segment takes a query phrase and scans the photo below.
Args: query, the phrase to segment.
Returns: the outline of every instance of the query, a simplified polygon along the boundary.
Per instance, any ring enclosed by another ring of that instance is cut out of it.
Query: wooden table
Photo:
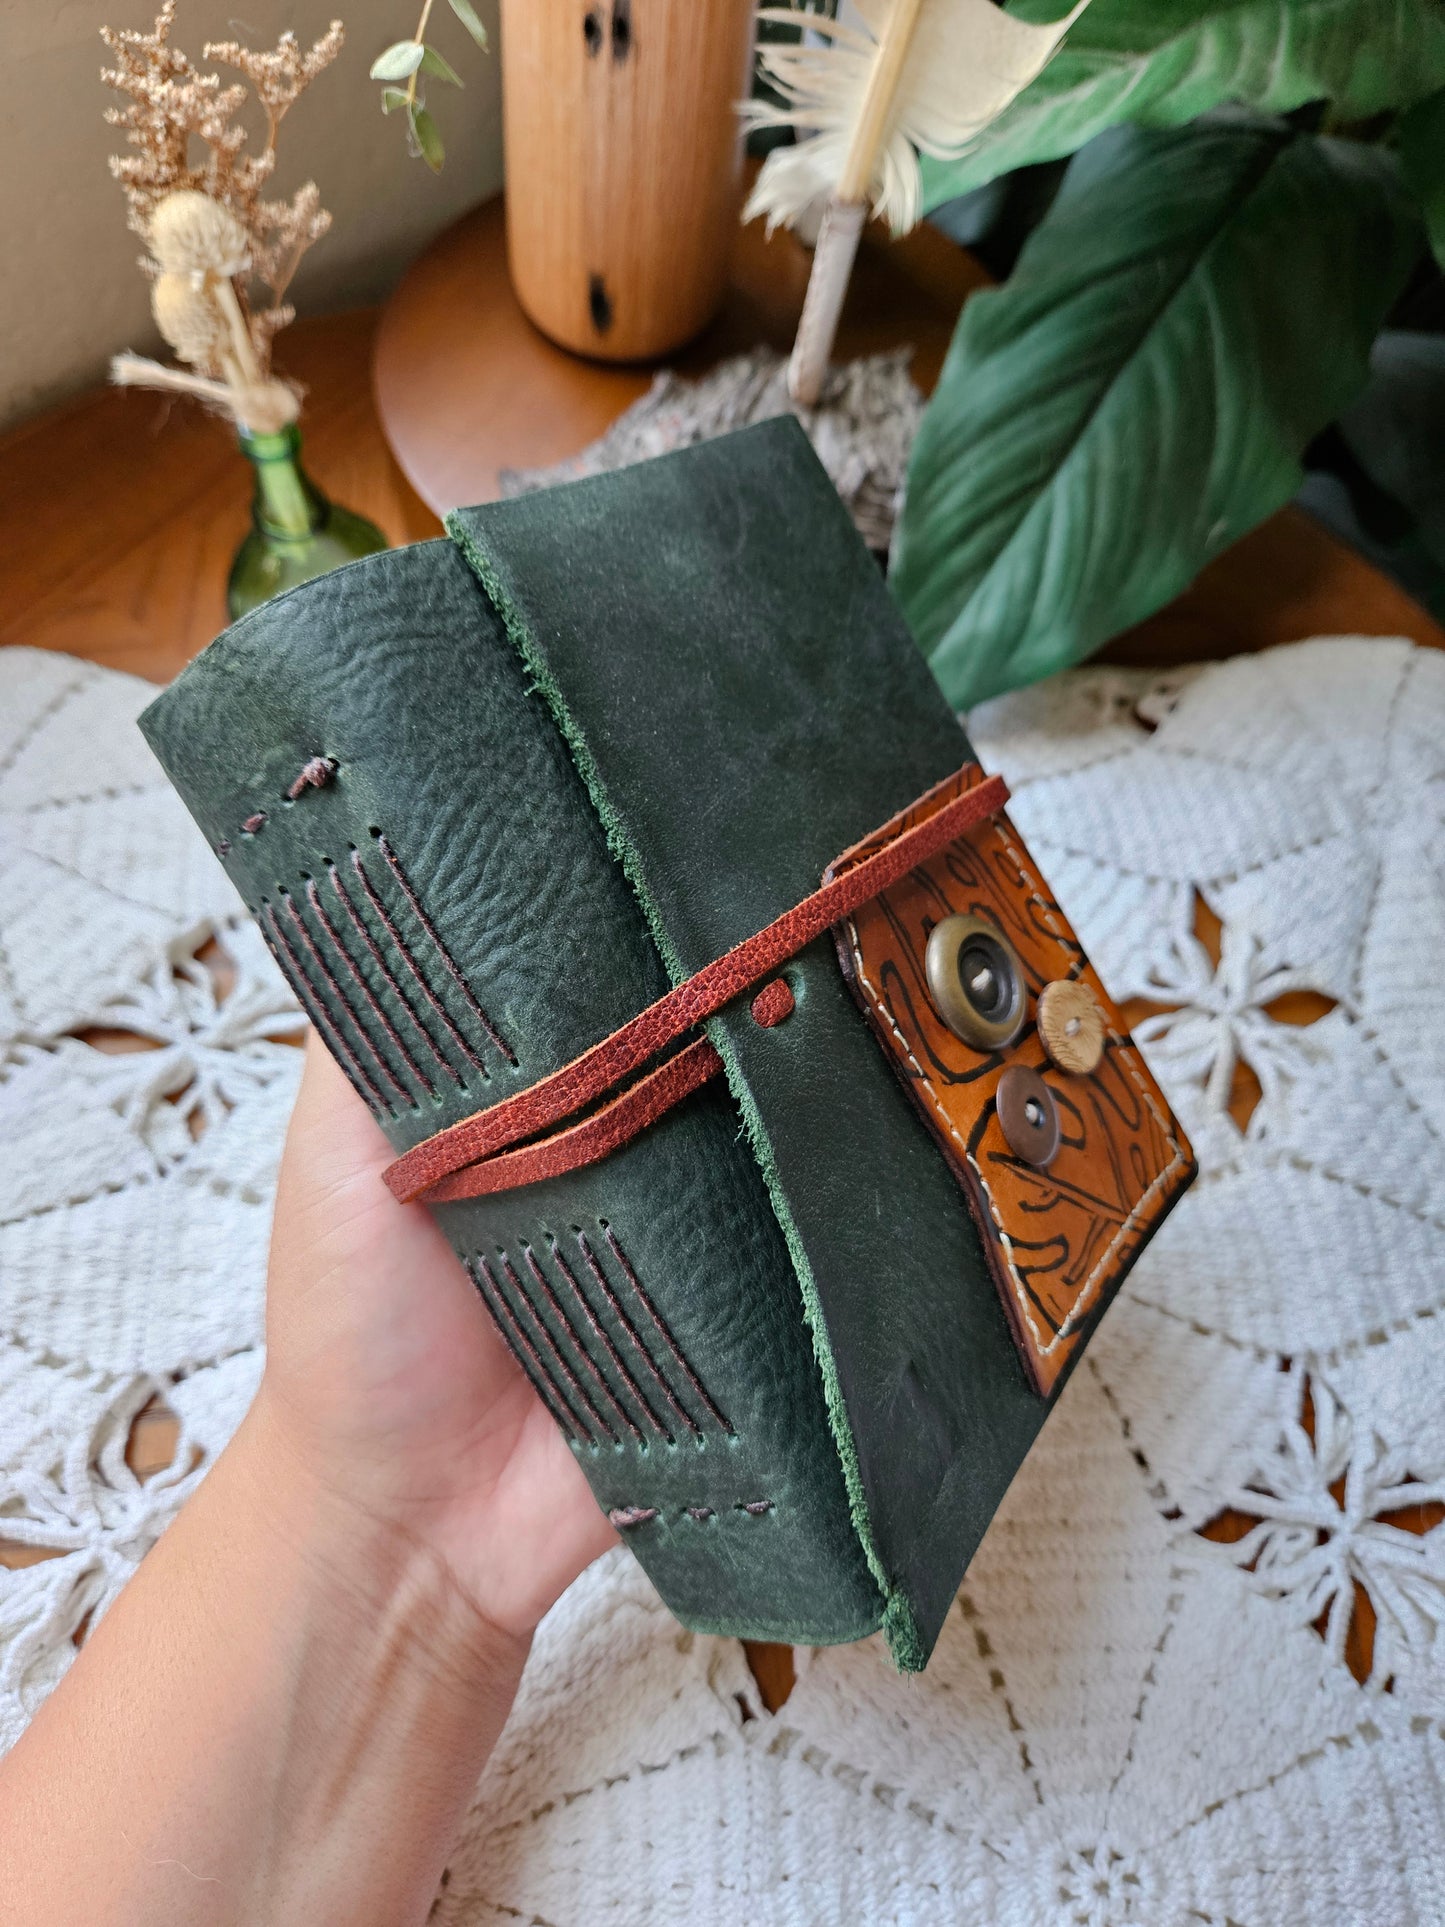
[[[407,274],[383,312],[376,343],[374,382],[378,412],[391,449],[419,497],[440,515],[457,506],[496,498],[499,468],[541,466],[583,449],[651,386],[654,367],[590,362],[557,348],[534,328],[517,303],[507,276],[502,200],[486,202],[439,237]],[[845,359],[913,344],[915,380],[932,390],[964,298],[989,280],[979,264],[926,225],[891,247],[872,229],[864,236],[839,336],[838,356]],[[726,357],[766,344],[785,352],[792,344],[812,257],[786,229],[769,239],[756,221],[737,230],[729,288],[717,320],[667,364],[685,376],[697,376]]]
[[[502,200],[486,202],[442,234],[413,266],[382,313],[376,339],[374,382],[377,409],[387,440],[416,496],[439,515],[461,504],[495,499],[501,468],[541,466],[581,451],[648,389],[654,369],[584,361],[553,346],[523,315],[507,281]],[[1220,558],[1171,607],[1111,643],[1103,659],[1149,665],[1222,657],[1318,633],[1398,634],[1445,647],[1445,632],[1397,585],[1301,512],[1286,508]],[[892,244],[876,225],[865,231],[840,328],[836,353],[841,360],[912,344],[911,373],[926,394],[934,387],[963,300],[990,279],[973,259],[926,224]],[[768,239],[757,222],[737,231],[729,292],[716,322],[668,364],[692,377],[762,342],[786,352],[797,327],[811,256],[786,229]]]
[[[538,465],[579,450],[649,385],[651,370],[583,363],[550,346],[520,314],[506,284],[500,206],[493,201],[446,232],[416,264],[386,310],[300,322],[281,339],[277,365],[306,384],[305,463],[327,493],[376,520],[394,543],[438,533],[437,510],[495,495],[499,467]],[[226,427],[193,407],[133,391],[95,390],[0,437],[0,642],[58,649],[164,683],[224,624],[224,577],[248,519],[248,475]],[[1286,509],[1218,560],[1176,604],[1110,645],[1108,659],[1159,664],[1240,653],[1318,632],[1402,635],[1445,648],[1445,633],[1402,590],[1300,513]],[[963,298],[986,280],[978,266],[927,228],[892,248],[867,236],[840,331],[840,353],[851,356],[914,342],[914,377],[931,389]],[[757,228],[739,233],[731,294],[717,323],[673,365],[691,373],[761,340],[788,347],[806,282],[806,255],[788,234],[766,242]],[[175,1422],[154,1410],[137,1422],[128,1457],[141,1476],[171,1462]],[[789,1649],[752,1646],[748,1653],[766,1705],[781,1705],[793,1680]],[[0,1543],[0,1563],[18,1565],[47,1555]]]
[[[165,683],[226,624],[225,584],[231,558],[249,523],[249,471],[226,424],[193,404],[138,390],[96,389],[0,436],[0,641],[62,650]],[[377,315],[370,311],[297,322],[281,339],[277,365],[307,388],[304,460],[313,477],[331,497],[370,516],[397,543],[437,534],[441,526],[408,485],[387,450],[370,393],[370,365]]]

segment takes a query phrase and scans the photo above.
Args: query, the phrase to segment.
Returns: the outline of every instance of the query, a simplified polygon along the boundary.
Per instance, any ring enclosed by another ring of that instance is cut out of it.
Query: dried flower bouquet
[[[209,43],[202,55],[245,76],[266,118],[265,142],[256,151],[239,116],[249,90],[199,70],[170,41],[177,0],[165,0],[151,33],[102,28],[102,36],[116,63],[101,75],[128,103],[106,111],[109,122],[125,129],[130,152],[112,157],[110,166],[127,199],[130,226],[148,245],[142,268],[153,277],[152,306],[159,331],[187,369],[179,370],[134,354],[117,356],[111,366],[114,381],[192,394],[220,409],[249,433],[273,433],[297,419],[297,391],[271,373],[272,340],[295,316],[285,296],[303,254],[331,225],[314,182],[306,182],[289,200],[264,198],[275,167],[278,127],[291,105],[339,53],[343,35],[339,20],[306,52],[288,31],[270,52],[257,52],[233,42]]]

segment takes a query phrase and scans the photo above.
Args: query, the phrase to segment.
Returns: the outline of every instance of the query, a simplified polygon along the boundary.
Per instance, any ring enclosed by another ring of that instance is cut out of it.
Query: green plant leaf
[[[383,114],[387,115],[399,108],[408,106],[408,96],[405,89],[389,85],[382,88],[381,102]]]
[[[489,43],[487,31],[470,0],[449,0],[452,12],[463,25],[480,48],[487,51]]]
[[[409,111],[409,121],[412,135],[419,154],[434,173],[440,172],[444,161],[444,147],[432,116],[424,107],[413,104]]]
[[[1414,106],[1400,121],[1396,132],[1404,177],[1420,201],[1433,251],[1440,264],[1445,267],[1445,89]]]
[[[421,70],[459,88],[464,84],[450,64],[433,47],[424,47]]]
[[[408,79],[422,64],[425,50],[420,42],[412,41],[399,41],[386,49],[374,62],[370,70],[370,77],[375,80],[391,82]]]
[[[951,162],[923,158],[924,205],[934,206],[1021,165],[1070,154],[1117,122],[1179,127],[1222,102],[1239,102],[1276,115],[1316,99],[1333,102],[1336,120],[1354,120],[1417,100],[1445,85],[1445,11],[1436,0],[1091,0],[1053,60],[963,156]],[[1060,0],[1016,0],[1009,10],[1034,21],[1058,18]]]
[[[1339,425],[1342,438],[1372,482],[1403,506],[1413,521],[1423,548],[1440,567],[1445,567],[1445,466],[1440,459],[1445,443],[1445,335],[1387,329],[1378,336],[1371,354],[1371,379],[1365,390],[1342,414]]]
[[[1282,123],[1226,114],[1174,133],[1117,128],[1075,159],[1051,211],[1027,242],[1010,282],[968,301],[913,450],[890,580],[949,698],[960,707],[1079,660],[1183,590],[1202,565],[1288,499],[1300,482],[1299,452],[1364,383],[1371,340],[1422,249],[1418,220],[1391,158],[1377,149],[1300,133]]]

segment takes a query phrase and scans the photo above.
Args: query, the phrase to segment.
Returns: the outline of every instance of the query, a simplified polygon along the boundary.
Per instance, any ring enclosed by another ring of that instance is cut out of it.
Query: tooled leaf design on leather
[[[390,1116],[436,1098],[442,1077],[463,1092],[489,1078],[483,1051],[490,1048],[513,1065],[517,1060],[462,974],[386,836],[374,830],[375,856],[351,847],[344,862],[324,858],[321,878],[307,873],[263,896],[251,910],[284,976],[372,1112]]]
[[[717,1405],[636,1270],[612,1224],[602,1219],[593,1235],[574,1225],[568,1247],[552,1237],[543,1251],[522,1240],[515,1250],[470,1253],[464,1261],[506,1344],[573,1446],[593,1449],[632,1442],[644,1449],[649,1441],[704,1443],[709,1436],[735,1438],[734,1428]]]
[[[1118,1283],[1193,1171],[1191,1152],[1068,923],[1033,871],[1015,831],[1000,812],[856,913],[839,931],[838,948],[845,975],[902,1080],[964,1188],[1026,1366],[1041,1391],[1052,1391],[1081,1342],[1090,1316]],[[1010,938],[1023,967],[1031,1008],[1044,983],[1066,977],[1086,982],[1107,1014],[1108,1034],[1103,1060],[1089,1077],[1070,1076],[1051,1066],[1032,1020],[1007,1052],[980,1052],[963,1043],[939,1018],[926,987],[925,953],[929,932],[944,916],[957,913],[986,915]],[[994,1100],[999,1077],[1014,1063],[1041,1071],[1060,1107],[1061,1147],[1045,1171],[1016,1156],[1004,1136]]]

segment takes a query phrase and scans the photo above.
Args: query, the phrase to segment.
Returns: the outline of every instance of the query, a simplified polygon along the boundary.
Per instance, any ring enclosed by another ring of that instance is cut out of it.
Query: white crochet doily
[[[971,719],[981,756],[1014,786],[1013,814],[1115,995],[1157,1005],[1137,1034],[1200,1151],[1203,1174],[1126,1284],[986,1537],[924,1677],[900,1680],[877,1643],[799,1655],[797,1688],[776,1717],[763,1710],[737,1644],[681,1632],[622,1551],[587,1573],[543,1626],[516,1711],[484,1780],[435,1912],[443,1923],[979,1922],[989,1927],[1333,1927],[1445,1921],[1445,1526],[1445,1415],[1445,658],[1393,641],[1338,639],[1172,675],[1089,669],[987,705]],[[10,1741],[73,1656],[72,1632],[111,1599],[235,1425],[255,1385],[270,1188],[297,1071],[296,1014],[221,873],[131,726],[148,687],[50,653],[0,652],[0,1535],[59,1555],[0,1575],[0,1745]],[[158,1390],[183,1423],[177,1469],[140,1482],[123,1457],[131,1417]],[[1242,1132],[1225,1109],[1240,1059],[1262,1093]],[[1278,997],[1305,987],[1333,1006],[1306,1026],[1283,1021]],[[1223,924],[1218,965],[1197,937],[1196,891]],[[215,936],[235,969],[228,995],[198,952]],[[85,1040],[100,1031],[148,1046],[117,1055]]]

